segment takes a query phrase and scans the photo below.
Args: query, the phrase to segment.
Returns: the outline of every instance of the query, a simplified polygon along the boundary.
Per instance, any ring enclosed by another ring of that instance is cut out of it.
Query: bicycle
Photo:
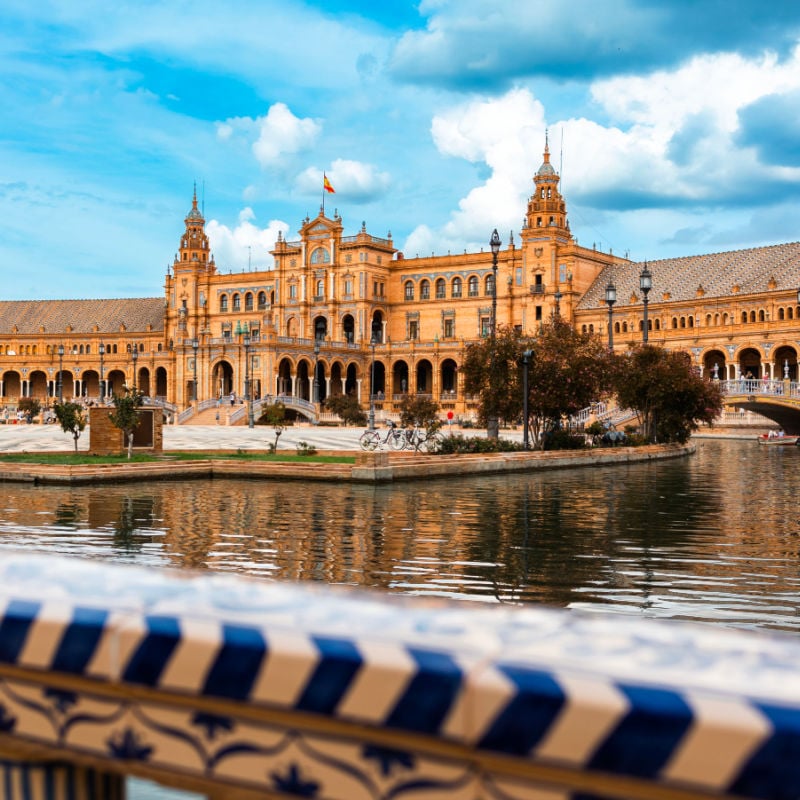
[[[387,444],[393,450],[402,450],[406,445],[404,433],[396,427],[393,421],[387,422],[388,429],[385,437],[381,438],[380,432],[376,430],[367,430],[360,437],[359,442],[362,449],[369,452],[382,448]]]
[[[416,425],[413,428],[404,430],[404,446],[414,450],[416,452],[426,452],[433,453],[438,452],[442,445],[444,440],[442,434],[438,431],[431,432]]]

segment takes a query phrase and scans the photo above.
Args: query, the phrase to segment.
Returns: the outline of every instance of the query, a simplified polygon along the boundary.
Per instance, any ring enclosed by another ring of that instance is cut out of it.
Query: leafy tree
[[[285,429],[286,415],[286,409],[283,403],[278,402],[262,406],[262,411],[257,424],[266,425],[271,425],[275,433],[275,441],[269,445],[269,449],[273,453],[277,451],[279,438]]]
[[[518,364],[522,351],[531,343],[512,327],[498,326],[494,340],[490,337],[467,346],[461,372],[464,376],[465,392],[479,396],[478,416],[481,425],[486,425],[490,417],[495,416],[507,423],[516,420],[521,412],[521,378]]]
[[[654,345],[642,345],[620,358],[619,368],[616,372],[615,387],[619,405],[636,411],[640,417],[646,441],[685,442],[701,423],[712,424],[722,411],[722,397],[718,382],[703,379],[692,367],[690,355],[681,351],[668,351]]]
[[[424,436],[415,436],[411,441],[414,447],[415,451],[419,451],[420,447],[424,442],[429,449],[434,443],[434,434],[440,429],[442,422],[439,416],[440,408],[438,403],[426,397],[420,397],[413,395],[405,395],[403,399],[398,406],[400,413],[400,425],[404,428],[410,428],[417,427],[424,430]]]
[[[339,416],[345,424],[362,426],[366,424],[367,420],[367,416],[361,407],[357,399],[353,393],[333,395],[325,400],[325,408]]]
[[[612,386],[616,368],[615,359],[600,338],[591,333],[582,333],[557,316],[542,327],[532,346],[533,354],[529,368],[528,412],[532,441],[544,448],[545,434],[559,429],[563,418],[572,416],[606,394]]]
[[[139,408],[143,405],[143,394],[134,387],[126,387],[124,394],[113,396],[114,411],[109,414],[111,424],[121,430],[127,442],[128,458],[132,458],[132,452],[134,431],[139,424],[140,416]]]
[[[56,403],[53,410],[58,421],[63,431],[71,434],[74,440],[74,447],[76,453],[78,449],[78,439],[85,428],[87,423],[87,417],[85,409],[79,403],[69,402],[63,403]]]
[[[521,358],[525,350],[532,350],[528,371],[528,413],[532,442],[544,448],[544,434],[559,428],[562,418],[573,415],[605,394],[612,383],[615,361],[599,338],[589,333],[581,333],[560,318],[554,318],[542,327],[535,338],[526,337],[513,328],[503,327],[498,329],[494,342],[490,339],[468,348],[462,371],[465,375],[465,391],[480,395],[479,418],[484,425],[492,410],[507,422],[519,419],[523,412]]]
[[[41,405],[38,399],[31,397],[24,397],[19,399],[17,404],[18,410],[24,412],[29,422],[41,412]]]

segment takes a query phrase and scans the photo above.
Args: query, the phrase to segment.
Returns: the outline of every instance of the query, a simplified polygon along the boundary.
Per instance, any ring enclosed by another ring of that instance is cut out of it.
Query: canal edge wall
[[[594,449],[590,451],[536,451],[487,454],[457,454],[445,456],[381,452],[356,454],[356,464],[276,462],[241,462],[214,458],[192,461],[164,461],[126,464],[62,465],[27,463],[5,463],[0,466],[0,482],[23,482],[44,485],[78,485],[115,482],[225,478],[263,480],[288,480],[379,483],[540,471],[545,470],[638,463],[690,455],[696,451],[696,445],[691,442],[684,444],[674,444]]]

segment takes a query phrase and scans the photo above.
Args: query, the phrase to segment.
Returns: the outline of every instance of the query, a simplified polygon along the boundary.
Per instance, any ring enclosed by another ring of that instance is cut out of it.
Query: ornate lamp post
[[[616,292],[616,288],[612,280],[610,279],[605,291],[605,301],[608,306],[608,342],[609,350],[613,352],[613,307],[617,299]]]
[[[131,355],[133,366],[133,388],[135,392],[137,383],[137,373],[138,351],[138,346],[135,342],[132,347]]]
[[[104,403],[106,394],[105,390],[104,371],[103,360],[106,350],[104,343],[99,344],[100,370],[100,380],[99,384],[100,394],[100,398]]]
[[[315,336],[314,345],[314,369],[313,392],[312,399],[314,403],[319,403],[320,390],[318,372],[319,364],[320,340],[318,336]]]
[[[643,342],[647,343],[649,338],[648,319],[648,294],[652,287],[652,275],[647,266],[647,262],[644,262],[644,266],[640,275],[640,289],[643,295]]]
[[[497,229],[494,229],[489,243],[492,254],[492,304],[490,333],[491,337],[490,380],[490,387],[491,407],[487,416],[487,437],[497,439],[499,434],[499,423],[495,407],[496,400],[495,357],[497,314],[497,285],[498,255],[502,244]]]
[[[529,366],[534,354],[532,350],[524,350],[522,355],[523,377],[523,449],[529,450],[529,426],[528,403],[528,374]]]
[[[370,385],[368,425],[369,430],[375,430],[374,399],[375,362],[375,350],[377,341],[375,332],[373,331],[370,344],[371,344],[372,357],[371,364],[371,376]]]
[[[243,337],[243,344],[245,352],[245,384],[244,388],[245,394],[245,401],[247,405],[248,415],[248,427],[253,428],[254,424],[252,404],[250,394],[249,351],[251,340],[249,329],[245,327]]]
[[[196,336],[192,340],[191,345],[193,349],[194,356],[193,361],[193,394],[192,399],[195,403],[198,398],[198,388],[197,365],[199,342]]]
[[[57,352],[59,357],[59,369],[57,381],[57,393],[59,401],[59,404],[63,404],[63,372],[62,374],[63,362],[64,348],[63,344],[59,344]]]
[[[559,319],[560,315],[560,302],[563,296],[563,295],[558,288],[554,295],[555,304],[554,311],[554,316]]]

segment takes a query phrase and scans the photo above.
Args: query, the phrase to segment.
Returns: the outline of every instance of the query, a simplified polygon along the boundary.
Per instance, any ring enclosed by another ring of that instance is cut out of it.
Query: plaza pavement
[[[267,444],[274,441],[274,430],[268,426],[257,426],[251,429],[244,426],[232,426],[170,425],[163,428],[165,450],[267,450]],[[0,425],[0,452],[36,452],[72,450],[74,446],[72,436],[65,433],[55,424],[16,425]],[[359,451],[359,438],[365,427],[327,427],[307,425],[294,425],[286,428],[280,437],[278,445],[279,451],[296,452],[296,445],[302,441],[320,450]],[[89,451],[89,431],[87,427],[78,441],[78,451]],[[521,439],[519,432],[503,432],[503,437]],[[485,431],[469,430],[466,435],[485,435]],[[386,427],[380,424],[377,429],[384,435]]]

